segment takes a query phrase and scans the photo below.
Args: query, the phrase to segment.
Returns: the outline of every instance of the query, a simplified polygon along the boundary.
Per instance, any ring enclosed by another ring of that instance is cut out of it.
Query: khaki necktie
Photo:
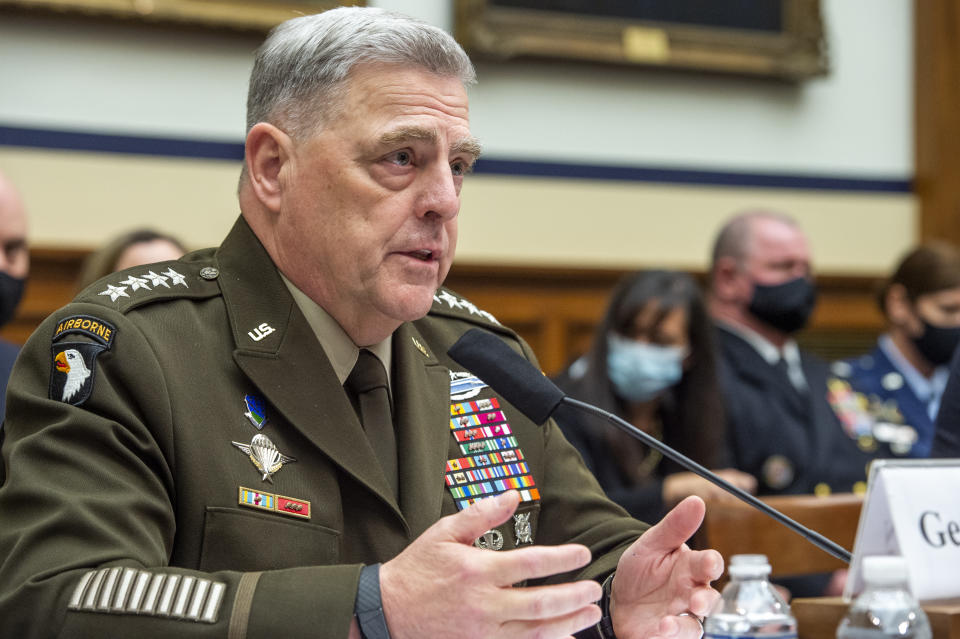
[[[372,447],[396,498],[398,493],[397,449],[391,409],[387,374],[381,361],[369,350],[361,349],[357,362],[347,379],[344,386],[353,397],[354,405]]]

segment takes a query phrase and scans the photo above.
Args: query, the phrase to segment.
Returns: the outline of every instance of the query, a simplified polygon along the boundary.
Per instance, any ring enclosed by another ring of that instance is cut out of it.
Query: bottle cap
[[[885,556],[878,555],[864,557],[862,562],[864,580],[869,583],[881,585],[886,585],[905,582],[908,577],[908,566],[906,560],[900,556]]]
[[[768,575],[771,571],[771,567],[766,556],[762,554],[744,554],[731,556],[729,566],[729,572],[731,576],[741,577],[758,576],[763,576]]]

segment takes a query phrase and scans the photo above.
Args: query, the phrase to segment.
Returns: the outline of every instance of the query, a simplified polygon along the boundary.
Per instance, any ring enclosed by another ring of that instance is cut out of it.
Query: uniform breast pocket
[[[340,532],[329,528],[251,511],[220,507],[208,507],[205,515],[203,539],[199,570],[211,572],[222,570],[261,571],[312,565],[332,565],[339,561]]]

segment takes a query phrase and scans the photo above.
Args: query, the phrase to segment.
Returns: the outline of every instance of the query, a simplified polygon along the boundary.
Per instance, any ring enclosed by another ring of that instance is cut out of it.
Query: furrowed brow
[[[470,155],[474,161],[481,155],[482,149],[480,142],[475,138],[469,137],[458,140],[454,143],[451,150],[454,153],[464,153]]]

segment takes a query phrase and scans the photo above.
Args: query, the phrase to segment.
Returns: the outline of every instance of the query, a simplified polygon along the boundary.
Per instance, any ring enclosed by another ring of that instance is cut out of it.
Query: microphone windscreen
[[[564,398],[564,393],[527,360],[494,335],[480,329],[470,329],[448,351],[448,355],[487,384],[535,423],[542,425],[550,416]]]

